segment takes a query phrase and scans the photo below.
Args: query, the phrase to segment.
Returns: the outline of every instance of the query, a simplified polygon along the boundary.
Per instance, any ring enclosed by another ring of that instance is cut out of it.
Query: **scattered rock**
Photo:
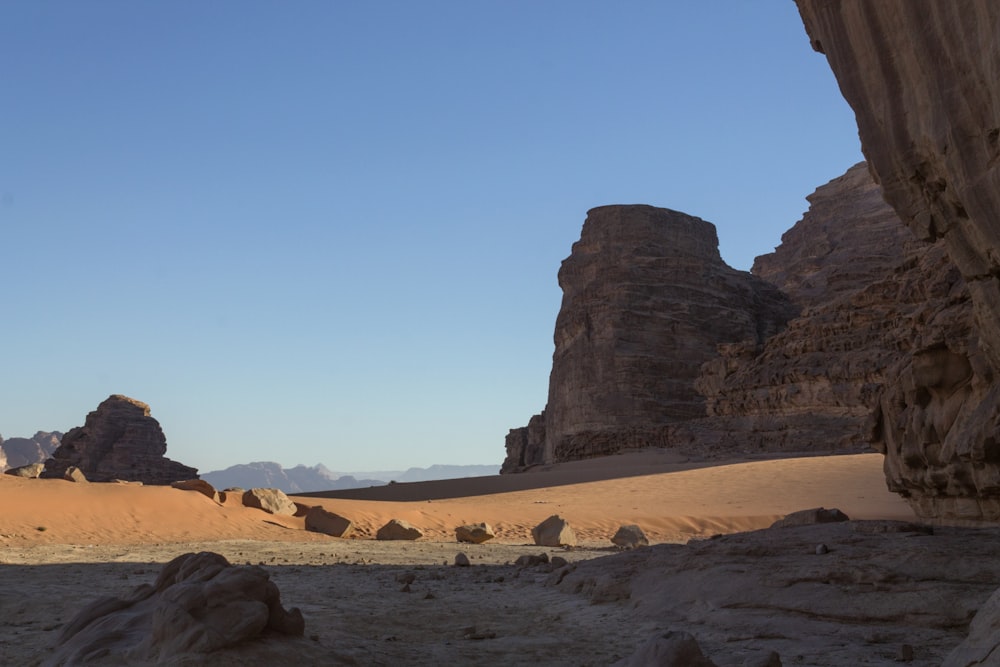
[[[322,533],[336,537],[345,538],[350,536],[354,531],[353,523],[348,519],[337,514],[329,511],[320,506],[315,506],[308,509],[305,515],[305,526],[306,530]]]
[[[282,491],[275,489],[252,488],[246,491],[242,497],[243,506],[260,509],[272,514],[291,516],[295,515],[297,508],[294,502]]]
[[[557,515],[552,515],[540,524],[533,528],[531,532],[535,545],[555,547],[564,546],[576,546],[577,540],[574,532],[568,522]]]
[[[823,555],[829,553],[829,549],[826,544],[821,543],[815,547],[815,553],[818,555]]]
[[[612,543],[620,547],[629,549],[649,545],[649,541],[641,528],[637,525],[622,525],[611,539]]]
[[[477,524],[470,524],[457,527],[455,532],[457,541],[476,544],[480,544],[494,538],[495,533],[492,527],[486,523],[479,523]]]
[[[515,562],[515,566],[522,568],[528,567],[532,567],[549,563],[550,561],[549,557],[547,553],[542,553],[537,555],[532,555],[526,554],[518,557]]]
[[[849,521],[849,517],[838,509],[834,508],[828,510],[823,507],[798,511],[790,514],[772,524],[771,528],[783,528],[816,524],[821,523],[828,523]]]
[[[5,471],[5,474],[24,478],[33,479],[38,478],[44,469],[44,463],[34,463],[32,464],[24,465],[9,469]]]
[[[172,482],[171,486],[180,490],[195,491],[200,493],[213,500],[219,501],[219,497],[214,487],[206,481],[199,479],[190,479]]]
[[[68,481],[82,483],[89,482],[83,471],[75,466],[69,466],[63,471],[62,478]]]
[[[197,478],[197,470],[165,458],[166,440],[158,421],[150,416],[150,407],[146,404],[123,395],[113,395],[101,403],[96,410],[87,415],[84,426],[71,429],[63,437],[60,445],[46,462],[43,477],[58,478],[63,476],[67,468],[74,466],[82,470],[90,481],[106,482],[118,479],[164,485],[179,480]]]
[[[564,558],[560,556],[552,556],[550,559],[550,563],[554,569],[562,568],[568,565],[568,561]]]
[[[631,656],[614,664],[619,667],[717,667],[714,663],[705,656],[694,637],[690,633],[682,631],[668,631],[649,640],[645,643]]]
[[[218,553],[187,553],[165,565],[155,583],[139,586],[125,599],[103,598],[87,606],[65,625],[45,665],[81,664],[114,655],[138,664],[165,661],[180,665],[185,655],[209,653],[260,637],[265,630],[278,634],[301,637],[304,633],[304,620],[298,609],[287,610],[282,607],[278,589],[263,569],[252,566],[234,566]]]
[[[468,557],[465,553],[460,552],[455,556],[454,565],[457,567],[470,567],[471,563]]]
[[[421,531],[404,520],[396,519],[392,519],[379,529],[376,534],[376,540],[415,540],[420,539],[423,535]]]

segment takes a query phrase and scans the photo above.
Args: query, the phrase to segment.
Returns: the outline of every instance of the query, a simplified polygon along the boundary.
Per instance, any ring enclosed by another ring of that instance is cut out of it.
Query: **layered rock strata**
[[[771,284],[725,265],[719,254],[716,230],[712,223],[671,210],[640,205],[599,207],[589,212],[580,237],[558,273],[564,296],[555,329],[555,347],[547,407],[524,428],[513,430],[507,440],[507,458],[502,469],[506,473],[538,463],[586,458],[663,443],[666,425],[705,416],[705,400],[693,388],[702,364],[714,357],[720,343],[741,343],[753,348],[781,329],[797,309]]]
[[[88,480],[102,482],[117,480],[136,481],[146,484],[168,484],[197,477],[197,470],[166,458],[166,439],[157,420],[150,416],[150,407],[146,404],[123,395],[112,395],[86,416],[85,426],[73,428],[63,436],[61,444],[46,462],[43,477],[62,477],[68,468],[77,467],[85,474]]]
[[[875,436],[885,455],[890,485],[905,492],[919,514],[932,517],[1000,520],[1000,389],[995,376],[1000,366],[1000,194],[1000,6],[991,0],[927,3],[893,0],[870,2],[863,0],[796,0],[814,49],[825,54],[843,93],[856,115],[863,149],[883,189],[885,197],[906,224],[925,240],[940,240],[966,280],[975,312],[977,341],[945,333],[929,337],[898,367],[899,381],[883,399]]]
[[[701,454],[765,451],[829,452],[868,449],[872,424],[879,422],[878,407],[883,394],[898,384],[899,365],[913,350],[949,339],[965,347],[975,346],[968,290],[940,244],[929,245],[916,239],[881,197],[864,164],[857,165],[810,196],[810,210],[783,238],[775,253],[757,258],[752,271],[780,285],[802,308],[802,314],[757,351],[738,345],[720,346],[720,357],[706,364],[695,387],[706,395],[708,417],[675,430],[673,443],[686,442]],[[889,487],[902,491],[891,479]]]

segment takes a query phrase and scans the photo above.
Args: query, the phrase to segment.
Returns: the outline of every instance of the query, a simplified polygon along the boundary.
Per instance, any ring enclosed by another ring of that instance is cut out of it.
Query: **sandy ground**
[[[511,564],[519,555],[547,552],[576,562],[614,553],[609,538],[621,524],[638,523],[653,542],[684,542],[691,538],[763,528],[788,512],[816,506],[837,507],[855,519],[912,519],[908,505],[885,489],[879,454],[756,461],[706,467],[651,452],[518,475],[386,487],[369,491],[366,499],[295,497],[302,504],[319,504],[354,521],[358,539],[338,539],[304,531],[301,518],[277,517],[230,502],[222,505],[196,492],[125,484],[76,484],[59,480],[26,480],[0,475],[0,564],[0,664],[39,664],[60,627],[90,598],[124,594],[138,584],[152,581],[163,563],[185,552],[209,550],[221,553],[234,563],[264,564],[278,585],[285,605],[301,607],[306,617],[307,638],[294,645],[299,664],[608,664],[629,653],[650,632],[617,608],[597,607],[584,598],[537,584],[550,575],[544,568],[524,570]],[[530,529],[553,513],[570,520],[582,544],[572,551],[531,546]],[[425,532],[418,542],[380,542],[367,538],[391,518],[405,519]],[[494,526],[498,538],[483,545],[460,545],[453,540],[456,525],[484,521]],[[214,656],[211,664],[255,664],[266,659],[263,647],[250,647],[258,653]],[[469,555],[474,567],[458,568],[450,565],[459,550]],[[412,500],[378,500],[379,495],[409,494]],[[409,590],[401,582],[412,574]]]

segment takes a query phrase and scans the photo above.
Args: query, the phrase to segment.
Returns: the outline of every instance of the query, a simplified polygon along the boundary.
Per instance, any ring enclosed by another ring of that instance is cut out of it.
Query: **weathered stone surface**
[[[44,463],[34,463],[6,470],[4,474],[25,478],[33,479],[39,477],[44,469]]]
[[[180,490],[195,491],[200,493],[213,500],[218,501],[220,500],[219,494],[213,486],[206,481],[199,479],[184,480],[176,481],[171,484],[172,487]]]
[[[706,396],[708,418],[676,426],[671,440],[703,455],[768,451],[832,453],[868,449],[880,395],[898,384],[898,366],[915,347],[950,338],[967,340],[973,312],[963,281],[940,245],[928,245],[917,240],[884,201],[863,163],[810,195],[810,209],[786,235],[774,253],[757,258],[753,270],[785,288],[804,310],[758,350],[739,345],[720,345],[718,358],[705,364],[695,387]]]
[[[305,529],[311,531],[318,532],[337,537],[345,538],[350,536],[354,531],[353,523],[349,519],[327,510],[320,506],[314,506],[309,508],[305,514]]]
[[[492,527],[486,523],[479,523],[477,524],[469,524],[460,526],[455,529],[457,541],[461,542],[479,544],[492,539],[496,536]]]
[[[687,632],[681,631],[668,631],[652,638],[645,643],[631,656],[616,663],[616,667],[716,667],[714,663],[704,655],[694,636]]]
[[[580,238],[558,272],[564,295],[555,328],[555,349],[544,423],[513,431],[507,439],[508,455],[501,471],[510,472],[535,464],[602,456],[628,449],[666,444],[664,430],[669,424],[705,416],[705,399],[692,389],[702,364],[716,356],[717,344],[744,342],[755,347],[782,328],[797,309],[772,285],[723,263],[714,224],[671,210],[639,205],[598,207],[589,211]]]
[[[773,523],[770,528],[781,528],[826,523],[849,521],[849,517],[844,513],[838,509],[834,508],[828,509],[821,507],[794,512]]]
[[[642,546],[648,546],[649,542],[643,530],[637,525],[631,524],[620,526],[611,540],[612,543],[620,547],[627,548],[636,548]]]
[[[146,484],[169,484],[175,481],[197,477],[197,470],[165,458],[166,440],[158,422],[150,416],[149,405],[121,395],[113,395],[101,403],[96,410],[88,414],[84,426],[72,429],[63,436],[61,444],[45,463],[46,467],[43,477],[61,477],[68,467],[75,466],[81,469],[90,481],[105,482],[117,479],[142,482]]]
[[[531,530],[534,545],[555,547],[568,546],[576,546],[577,540],[575,533],[569,523],[558,515],[552,515]]]
[[[968,635],[947,657],[941,667],[970,667],[995,665],[1000,654],[1000,589],[998,589],[978,610],[970,625]]]
[[[294,516],[298,510],[296,504],[283,492],[277,489],[254,488],[244,492],[242,498],[243,506],[260,509],[271,514]]]
[[[417,540],[423,536],[421,531],[404,520],[398,519],[392,519],[376,531],[376,540]]]
[[[38,431],[30,438],[21,438],[15,437],[4,440],[0,437],[0,449],[6,458],[8,467],[21,467],[36,463],[44,463],[54,452],[58,447],[63,434],[57,431],[53,432]]]
[[[304,620],[298,609],[285,610],[282,606],[278,589],[262,568],[249,566],[233,567],[218,553],[183,554],[166,565],[153,585],[145,584],[138,587],[125,599],[102,598],[84,608],[64,626],[45,665],[67,665],[88,663],[112,656],[122,664],[185,663],[185,656],[195,657],[256,639],[267,631],[294,637],[304,635]]]
[[[887,522],[877,522],[878,529],[870,529],[870,521],[849,521],[728,535],[681,545],[657,545],[578,563],[574,569],[552,574],[547,583],[566,592],[579,593],[614,610],[626,610],[636,627],[645,623],[694,634],[704,654],[720,665],[740,665],[769,658],[771,651],[790,658],[786,663],[825,667],[849,665],[893,665],[903,643],[914,647],[914,665],[937,666],[970,633],[969,622],[995,590],[1000,576],[1000,528],[979,529],[939,527],[932,533],[886,530]],[[817,557],[814,548],[820,543],[831,546],[829,555]]]
[[[1000,390],[994,378],[1000,366],[1000,239],[1000,107],[1000,82],[996,76],[1000,54],[1000,4],[989,0],[973,0],[927,4],[896,0],[873,3],[862,0],[797,0],[812,46],[825,54],[844,95],[856,113],[863,149],[888,201],[906,224],[925,240],[941,240],[968,285],[976,320],[976,338],[938,341],[913,348],[913,357],[902,370],[900,392],[882,401],[881,440],[886,453],[889,484],[907,496],[919,514],[944,518],[1000,520],[1000,453],[997,446],[1000,423]]]

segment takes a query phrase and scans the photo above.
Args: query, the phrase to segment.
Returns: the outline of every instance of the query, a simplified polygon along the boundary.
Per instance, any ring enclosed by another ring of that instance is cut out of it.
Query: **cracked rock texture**
[[[976,318],[976,340],[963,335],[932,337],[925,346],[916,348],[900,370],[900,383],[881,403],[880,439],[886,452],[890,485],[907,492],[919,514],[931,517],[1000,520],[1000,390],[994,378],[1000,366],[1000,187],[1000,6],[992,0],[921,3],[907,0],[796,0],[813,48],[825,54],[843,93],[856,115],[863,149],[889,203],[920,238],[941,243],[967,283]]]

